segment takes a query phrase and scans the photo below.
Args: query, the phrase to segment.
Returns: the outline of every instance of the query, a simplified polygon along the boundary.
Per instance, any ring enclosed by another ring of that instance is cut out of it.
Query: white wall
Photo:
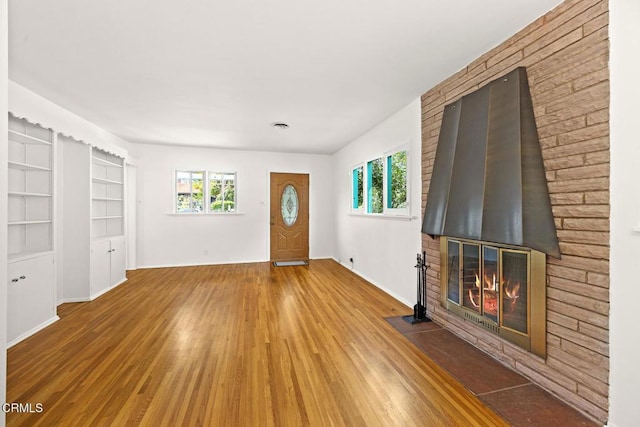
[[[126,173],[125,198],[126,196],[125,204],[126,208],[125,223],[125,230],[127,242],[127,255],[126,270],[135,270],[137,267],[137,257],[136,243],[137,245],[136,228],[137,218],[136,211],[137,199],[136,195],[137,183],[137,171],[136,167],[130,165],[126,165]]]
[[[241,151],[205,148],[136,144],[132,144],[132,151],[137,160],[137,263],[139,268],[149,267],[250,262],[260,262],[269,260],[269,172],[310,173],[310,225],[310,258],[331,258],[332,214],[332,168],[330,156]],[[237,209],[240,215],[173,215],[174,170],[204,170],[237,172]]]
[[[2,235],[6,236],[7,224],[7,190],[8,170],[7,166],[8,146],[6,137],[7,133],[7,115],[8,95],[7,91],[8,77],[8,19],[7,0],[0,0],[0,112],[0,133],[1,137],[0,152],[0,228]],[[6,354],[7,332],[7,286],[0,286],[0,404],[6,402]],[[5,284],[8,276],[7,267],[7,239],[4,237],[0,239],[0,276]],[[0,411],[0,427],[5,425],[5,414]]]
[[[416,256],[421,250],[421,120],[420,99],[418,98],[334,154],[334,208],[333,213],[335,220],[334,241],[334,257],[341,263],[411,307],[416,301]],[[350,214],[351,192],[351,172],[354,166],[381,156],[388,151],[405,144],[409,145],[409,181],[411,220],[403,220]],[[354,259],[353,266],[349,261],[350,257]]]
[[[609,425],[622,427],[636,425],[640,422],[640,406],[637,401],[640,396],[640,344],[637,321],[638,302],[640,298],[640,289],[638,275],[638,257],[640,253],[640,173],[638,169],[640,162],[640,137],[637,129],[638,117],[640,113],[640,87],[638,80],[640,41],[640,2],[636,0],[610,0],[610,27],[611,129],[611,250],[610,275],[610,402]]]

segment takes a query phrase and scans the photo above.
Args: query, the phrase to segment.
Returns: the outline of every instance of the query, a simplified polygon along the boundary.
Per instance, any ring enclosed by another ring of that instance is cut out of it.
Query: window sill
[[[348,214],[349,216],[360,217],[379,219],[387,220],[391,220],[410,221],[419,218],[415,216],[405,215],[378,214],[371,214],[365,213],[349,212]]]
[[[201,212],[186,212],[182,213],[170,212],[165,215],[172,216],[235,216],[244,215],[244,212],[207,212],[209,213]]]

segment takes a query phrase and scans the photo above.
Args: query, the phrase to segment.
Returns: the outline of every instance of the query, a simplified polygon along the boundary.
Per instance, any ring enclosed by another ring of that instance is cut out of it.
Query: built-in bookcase
[[[53,150],[55,134],[50,130],[9,115],[8,148],[8,246],[9,260],[53,251]]]
[[[8,252],[7,319],[7,345],[11,346],[36,332],[58,319],[56,315],[56,285],[54,255],[54,148],[56,144],[56,136],[53,131],[9,114],[8,147],[8,214],[7,237]]]
[[[124,190],[125,174],[124,159],[87,144],[59,135],[58,138],[64,166],[61,171],[62,214],[60,234],[64,243],[60,264],[62,269],[61,278],[61,288],[62,300],[66,302],[90,301],[126,280],[126,249],[124,231]]]
[[[92,239],[99,239],[107,237],[120,236],[124,234],[124,160],[94,147],[92,151],[92,189],[91,193],[92,201],[91,217],[92,221]]]

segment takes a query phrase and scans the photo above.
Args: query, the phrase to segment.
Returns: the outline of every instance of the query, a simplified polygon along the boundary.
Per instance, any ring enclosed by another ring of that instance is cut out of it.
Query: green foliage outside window
[[[235,211],[235,191],[236,173],[231,173],[180,171],[176,171],[176,212],[181,213],[194,213],[205,212],[205,208],[210,212],[230,212]],[[209,194],[208,206],[205,205],[205,191]]]
[[[210,181],[210,212],[227,212],[235,210],[235,174],[226,174],[210,173],[209,177]]]
[[[388,177],[388,189],[387,208],[397,209],[407,207],[407,151],[399,151],[387,157]]]
[[[383,213],[383,162],[382,158],[378,158],[367,163],[368,177],[368,200],[367,213]]]
[[[177,174],[177,203],[176,208],[177,212],[201,212],[204,210],[203,197],[203,187],[204,183],[203,178],[204,174],[201,172],[178,171]]]
[[[364,204],[364,184],[363,180],[364,176],[364,171],[362,166],[359,166],[352,171],[352,191],[353,199],[352,208],[357,209],[361,209]]]
[[[406,149],[366,162],[366,171],[364,166],[358,166],[351,171],[352,189],[352,209],[359,210],[366,205],[366,213],[381,214],[388,210],[396,210],[393,214],[403,213],[405,211],[396,211],[408,208],[407,150]],[[366,192],[366,203],[363,199]]]

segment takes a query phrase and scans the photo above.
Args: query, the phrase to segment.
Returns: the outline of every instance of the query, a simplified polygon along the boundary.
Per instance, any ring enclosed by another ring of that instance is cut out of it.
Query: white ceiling
[[[558,4],[561,0],[403,0],[399,1],[383,0],[189,0],[181,2],[165,0],[9,0],[9,78],[130,142],[197,145],[256,150],[317,153],[332,153]],[[270,127],[271,122],[287,122],[291,127],[284,131]]]

